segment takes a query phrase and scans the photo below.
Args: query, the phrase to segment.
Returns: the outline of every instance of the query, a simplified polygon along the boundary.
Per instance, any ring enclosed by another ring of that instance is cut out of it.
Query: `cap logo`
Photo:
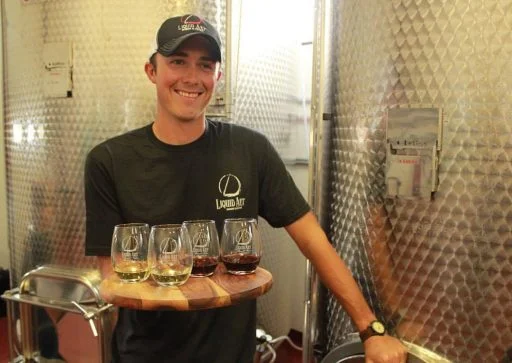
[[[203,21],[202,19],[194,15],[188,15],[181,18],[182,25],[178,25],[178,30],[183,31],[196,31],[205,32],[207,28],[203,25],[200,25],[204,22]]]

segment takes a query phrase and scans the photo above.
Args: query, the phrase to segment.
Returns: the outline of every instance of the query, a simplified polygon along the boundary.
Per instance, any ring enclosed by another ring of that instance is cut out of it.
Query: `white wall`
[[[9,258],[8,235],[7,213],[6,186],[5,150],[4,131],[3,88],[0,86],[0,267],[7,268],[9,267]],[[0,35],[0,84],[3,84],[3,64],[1,60],[3,59],[3,53],[1,50],[3,49],[2,38]],[[0,29],[2,29],[2,20],[1,7],[0,10]]]

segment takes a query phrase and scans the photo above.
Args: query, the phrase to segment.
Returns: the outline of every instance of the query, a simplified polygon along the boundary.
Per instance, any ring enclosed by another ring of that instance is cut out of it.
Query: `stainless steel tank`
[[[315,116],[317,123],[317,134],[327,123],[331,146],[322,154],[326,160],[321,169],[331,170],[323,183],[323,204],[328,206],[324,221],[336,250],[347,261],[371,306],[397,335],[455,362],[498,362],[512,344],[512,191],[511,102],[512,78],[510,30],[512,1],[458,0],[454,1],[388,0],[368,1],[345,0],[341,1],[317,1],[317,8],[333,8],[322,18],[331,24],[322,40],[332,52],[329,56],[331,64],[317,81],[318,98],[330,106]],[[443,108],[443,132],[439,174],[439,188],[432,200],[385,199],[385,178],[387,110],[396,108]],[[319,314],[326,320],[319,333],[328,351],[339,345],[354,328],[349,318],[331,295],[327,293],[325,303],[319,305]],[[330,82],[329,93],[323,91],[322,81]],[[318,339],[313,330],[309,333],[313,340]]]

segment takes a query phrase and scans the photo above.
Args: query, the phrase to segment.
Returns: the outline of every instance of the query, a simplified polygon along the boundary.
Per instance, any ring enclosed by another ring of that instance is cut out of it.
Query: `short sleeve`
[[[274,227],[283,227],[292,223],[310,211],[310,207],[293,180],[280,156],[267,138],[262,136],[263,147],[260,148],[259,187],[260,191],[259,208],[259,214],[264,218]]]

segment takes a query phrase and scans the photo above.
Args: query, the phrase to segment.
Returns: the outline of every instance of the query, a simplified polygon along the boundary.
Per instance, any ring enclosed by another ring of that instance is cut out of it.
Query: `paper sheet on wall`
[[[45,43],[43,50],[44,71],[43,82],[44,93],[45,97],[57,98],[64,97],[70,97],[72,89],[72,48],[70,42],[53,42],[51,43]]]
[[[386,178],[387,197],[402,197],[406,198],[413,197],[419,197],[426,198],[430,197],[432,186],[432,158],[428,155],[389,155]]]

